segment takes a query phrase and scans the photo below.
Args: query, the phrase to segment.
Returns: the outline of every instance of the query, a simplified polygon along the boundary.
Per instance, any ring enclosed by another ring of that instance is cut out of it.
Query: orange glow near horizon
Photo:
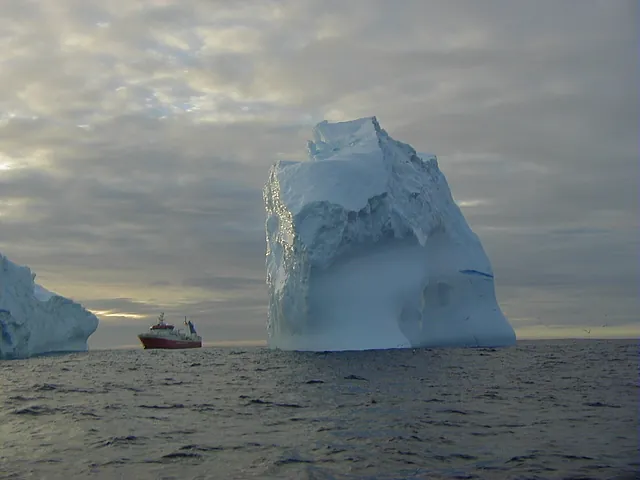
[[[137,319],[147,318],[149,315],[136,314],[132,313],[116,312],[108,310],[106,311],[100,311],[96,310],[91,312],[98,317],[117,317]]]

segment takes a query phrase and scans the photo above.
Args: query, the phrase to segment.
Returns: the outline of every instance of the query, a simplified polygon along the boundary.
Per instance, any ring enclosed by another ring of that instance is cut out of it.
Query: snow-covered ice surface
[[[83,351],[87,350],[87,339],[98,327],[98,318],[79,304],[49,291],[34,282],[35,276],[28,267],[14,264],[0,253],[0,359],[22,358],[45,353]]]
[[[452,197],[448,184],[434,155],[418,155],[412,147],[391,138],[379,125],[374,116],[347,122],[318,124],[313,131],[314,140],[308,142],[309,160],[301,162],[279,162],[272,166],[264,190],[267,250],[266,261],[269,307],[267,327],[270,346],[290,350],[353,350],[399,348],[426,346],[507,346],[515,343],[515,332],[497,305],[492,267],[477,236],[473,233]]]

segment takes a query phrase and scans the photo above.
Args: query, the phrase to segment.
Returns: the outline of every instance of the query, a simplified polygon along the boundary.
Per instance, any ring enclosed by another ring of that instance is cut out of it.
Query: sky
[[[262,190],[270,165],[279,160],[303,160],[312,125],[323,120],[340,121],[375,115],[387,133],[421,151],[434,153],[467,220],[484,245],[494,268],[498,301],[520,338],[638,336],[638,2],[631,0],[443,1],[405,0],[261,0],[257,1],[179,0],[0,0],[0,253],[31,267],[44,287],[80,302],[100,316],[101,324],[89,343],[95,349],[137,344],[136,337],[161,311],[178,322],[187,314],[208,342],[259,343],[266,340],[265,234]]]

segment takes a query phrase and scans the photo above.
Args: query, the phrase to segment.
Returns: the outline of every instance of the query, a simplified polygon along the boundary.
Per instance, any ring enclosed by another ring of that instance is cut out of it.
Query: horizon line
[[[634,340],[639,341],[638,336],[611,336],[607,337],[599,336],[577,336],[575,337],[522,337],[516,339],[516,344],[511,346],[517,346],[518,342],[554,341],[573,340],[595,341],[606,340]],[[202,348],[258,347],[268,348],[267,340],[248,340],[246,341],[231,341],[203,342]],[[144,350],[140,344],[124,344],[110,347],[99,347],[89,348],[88,351],[132,350]],[[368,349],[371,350],[388,350],[420,348],[494,348],[492,347],[448,347],[412,347],[400,348],[378,349]],[[496,347],[499,348],[510,348],[508,347]],[[351,350],[355,352],[361,350]]]

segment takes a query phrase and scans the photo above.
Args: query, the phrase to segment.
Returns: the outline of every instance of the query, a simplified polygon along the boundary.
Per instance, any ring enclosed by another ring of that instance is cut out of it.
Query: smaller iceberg
[[[35,283],[35,275],[28,267],[17,265],[0,253],[0,359],[12,359],[23,358],[46,353],[87,351],[87,339],[96,331],[99,321],[95,315],[76,302],[56,294]]]

